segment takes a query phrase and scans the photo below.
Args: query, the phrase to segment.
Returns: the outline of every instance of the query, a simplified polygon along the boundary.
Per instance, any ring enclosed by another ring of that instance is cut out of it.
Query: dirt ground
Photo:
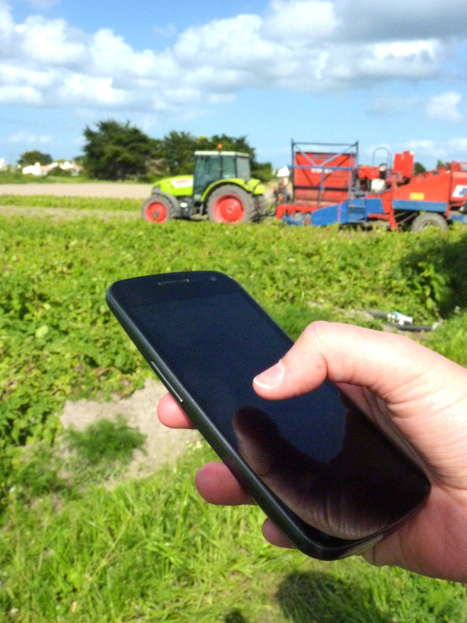
[[[100,402],[89,400],[82,400],[75,402],[67,402],[60,417],[61,424],[65,429],[72,427],[78,430],[83,430],[89,425],[101,419],[115,420],[118,415],[122,415],[125,419],[129,426],[136,428],[146,436],[145,451],[136,451],[133,459],[125,475],[130,478],[148,475],[164,464],[174,462],[186,448],[188,444],[200,444],[199,434],[193,430],[172,430],[161,425],[156,416],[156,406],[160,397],[166,393],[165,388],[157,381],[148,379],[143,389],[135,391],[130,397],[110,402]]]
[[[108,183],[104,182],[102,183],[36,183],[14,184],[0,184],[0,194],[27,195],[79,196],[86,197],[134,198],[137,199],[143,199],[149,196],[152,186],[151,184]]]

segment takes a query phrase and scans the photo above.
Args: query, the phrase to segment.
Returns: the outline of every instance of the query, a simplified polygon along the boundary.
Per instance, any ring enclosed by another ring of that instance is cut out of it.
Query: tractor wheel
[[[152,223],[163,223],[169,220],[176,218],[180,215],[180,211],[177,201],[168,195],[160,193],[151,195],[142,205],[142,215],[145,220]]]
[[[443,230],[448,230],[448,224],[445,218],[441,215],[436,213],[432,213],[426,212],[418,215],[413,221],[411,225],[411,231],[416,232],[420,231],[428,227],[436,227]]]
[[[238,223],[255,221],[259,218],[257,205],[254,199],[249,193],[239,186],[226,184],[213,191],[208,200],[207,205],[208,218],[213,222],[234,224]]]
[[[273,215],[275,210],[271,210],[271,204],[267,200],[264,195],[258,195],[254,197],[256,204],[258,215],[262,218],[266,216]]]

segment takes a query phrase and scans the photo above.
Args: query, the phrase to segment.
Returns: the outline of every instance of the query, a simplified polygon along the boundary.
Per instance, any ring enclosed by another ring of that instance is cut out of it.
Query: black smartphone
[[[278,361],[292,345],[292,341],[243,288],[227,275],[209,270],[138,277],[115,282],[108,290],[107,299],[110,308],[147,361],[205,438],[265,512],[305,554],[321,559],[332,560],[362,551],[394,529],[423,503],[429,491],[429,482],[421,470],[331,383],[327,382],[313,392],[287,400],[269,401],[259,397],[253,389],[252,380],[259,373]]]

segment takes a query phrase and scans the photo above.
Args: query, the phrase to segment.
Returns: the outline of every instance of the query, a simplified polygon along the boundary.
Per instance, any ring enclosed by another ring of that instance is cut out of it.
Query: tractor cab
[[[238,179],[247,181],[251,178],[250,157],[247,153],[212,150],[214,151],[195,151],[195,160],[193,184],[193,197],[196,202],[200,200],[205,189],[211,184],[219,180],[226,179]]]

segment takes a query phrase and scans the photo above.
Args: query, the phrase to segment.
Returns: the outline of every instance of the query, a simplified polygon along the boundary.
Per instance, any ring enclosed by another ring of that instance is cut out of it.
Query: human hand
[[[467,582],[467,370],[431,351],[403,337],[345,325],[319,322],[311,324],[280,362],[255,379],[254,388],[265,399],[284,399],[311,391],[327,379],[337,384],[367,416],[408,451],[423,467],[432,484],[430,496],[422,509],[364,555],[367,560],[378,565],[397,565],[426,575]],[[209,463],[198,472],[196,480],[201,495],[209,502],[219,504],[239,504],[251,502],[227,467],[219,463]],[[161,422],[174,428],[191,426],[190,421],[172,398],[168,396],[160,401],[158,411]],[[291,546],[290,541],[268,520],[264,528],[265,537],[275,545]]]

